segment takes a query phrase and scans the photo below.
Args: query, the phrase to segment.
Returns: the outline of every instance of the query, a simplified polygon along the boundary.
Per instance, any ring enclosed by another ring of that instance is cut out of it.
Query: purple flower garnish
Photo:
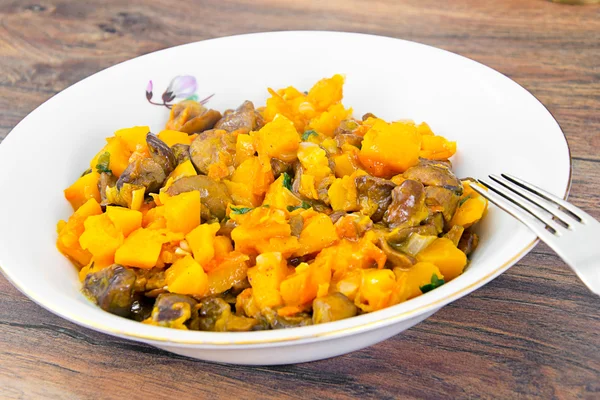
[[[149,101],[151,99],[153,95],[152,90],[153,92],[153,84],[152,80],[150,80],[147,85],[146,90],[146,97]]]
[[[164,102],[169,102],[175,99],[176,97],[183,98],[189,97],[195,93],[197,88],[197,82],[194,76],[177,76],[172,79],[169,85],[163,94],[162,98]]]

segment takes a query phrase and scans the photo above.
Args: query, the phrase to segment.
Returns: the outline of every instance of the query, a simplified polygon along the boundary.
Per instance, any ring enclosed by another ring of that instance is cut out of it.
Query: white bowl
[[[515,220],[492,206],[480,227],[481,241],[465,273],[442,287],[407,302],[383,310],[332,323],[284,330],[236,333],[219,333],[175,330],[142,324],[106,313],[82,296],[75,268],[55,249],[56,222],[69,216],[72,210],[61,192],[81,174],[91,158],[116,129],[137,125],[149,125],[155,133],[162,129],[168,117],[168,110],[147,104],[144,93],[148,80],[152,79],[158,97],[174,75],[193,74],[199,81],[199,97],[216,93],[209,106],[221,110],[234,107],[247,98],[260,105],[268,98],[267,87],[278,88],[294,85],[303,91],[319,79],[337,73],[345,73],[344,104],[354,107],[355,116],[369,111],[386,119],[411,119],[428,122],[435,132],[458,142],[458,154],[452,159],[459,177],[479,177],[502,172],[515,174],[564,198],[570,184],[570,159],[568,145],[560,127],[543,105],[522,87],[501,74],[472,60],[432,47],[396,39],[358,34],[326,32],[275,32],[229,37],[184,45],[139,57],[99,72],[56,95],[22,120],[0,146],[0,264],[6,277],[27,296],[46,309],[84,327],[149,344],[179,354],[206,360],[240,364],[279,364],[303,362],[335,356],[372,345],[413,326],[446,305],[489,282],[524,256],[536,244],[536,237]]]

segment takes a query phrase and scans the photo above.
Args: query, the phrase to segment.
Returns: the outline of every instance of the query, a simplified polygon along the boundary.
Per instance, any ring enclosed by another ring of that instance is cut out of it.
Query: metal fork
[[[542,189],[511,175],[501,174],[501,176],[493,175],[488,176],[493,181],[477,180],[491,190],[487,190],[477,185],[471,185],[472,189],[517,219],[529,228],[561,257],[575,272],[584,284],[594,293],[600,296],[600,223],[591,216],[577,207]]]

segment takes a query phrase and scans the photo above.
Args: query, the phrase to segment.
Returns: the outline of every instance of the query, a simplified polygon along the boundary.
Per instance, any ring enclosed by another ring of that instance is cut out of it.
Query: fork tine
[[[507,174],[501,174],[502,177],[545,199],[548,201],[552,202],[566,210],[576,217],[583,223],[589,222],[590,220],[594,220],[591,216],[575,206],[545,190],[514,176]]]
[[[555,207],[555,204],[543,198],[538,196],[534,193],[527,190],[505,178],[502,178],[496,175],[490,175],[489,178],[502,185],[508,189],[516,193],[563,222],[568,227],[570,226],[569,222],[576,221],[573,217]]]
[[[519,195],[506,189],[501,185],[493,182],[478,180],[484,185],[526,211],[533,216],[555,231],[556,235],[562,235],[567,231],[555,221],[550,218],[539,209],[536,208],[526,201],[519,201]]]
[[[492,190],[488,191],[476,184],[471,186],[471,188],[484,197],[511,215],[531,229],[536,235],[545,241],[552,241],[557,238],[555,235],[546,229],[543,223],[504,197]]]

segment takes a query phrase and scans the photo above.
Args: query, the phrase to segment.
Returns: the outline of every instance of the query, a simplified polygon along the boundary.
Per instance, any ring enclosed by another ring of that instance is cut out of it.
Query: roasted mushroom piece
[[[223,116],[214,126],[215,129],[222,129],[229,132],[238,131],[238,133],[247,133],[257,129],[257,118],[254,106],[251,101],[245,101],[235,110],[226,110]]]
[[[341,148],[344,144],[348,144],[354,146],[358,148],[361,148],[363,137],[358,135],[349,133],[344,133],[346,134],[337,134],[335,137],[335,141],[336,139],[337,146]]]
[[[468,256],[475,250],[479,242],[479,238],[477,234],[474,233],[467,229],[462,235],[458,244],[458,248],[462,251]]]
[[[137,159],[130,163],[128,166],[118,179],[116,185],[118,190],[120,190],[126,182],[134,186],[146,188],[146,193],[158,193],[166,177],[163,167],[151,158],[145,158],[141,159]]]
[[[144,321],[146,323],[159,326],[181,329],[185,328],[185,324],[191,317],[193,308],[197,303],[197,301],[188,296],[170,293],[159,294],[156,300],[154,307],[152,311],[151,317]]]
[[[208,174],[210,166],[215,164],[230,168],[233,172],[233,162],[235,154],[237,137],[238,136],[234,133],[219,129],[204,132],[194,139],[190,146],[190,157],[195,167],[203,174]]]
[[[317,298],[313,302],[313,309],[312,322],[316,324],[335,321],[355,316],[358,312],[358,309],[355,304],[351,301],[342,293],[334,293],[329,295]]]
[[[235,315],[231,312],[231,306],[223,298],[217,297],[208,297],[201,300],[195,310],[195,314],[190,324],[191,330],[214,331],[228,331],[233,332],[248,331],[252,330],[254,326],[259,322],[253,318],[244,317]]]
[[[274,178],[275,179],[276,179],[283,173],[291,173],[292,171],[292,165],[289,163],[280,160],[276,158],[271,158],[270,163]]]
[[[406,180],[392,190],[392,201],[383,218],[386,224],[391,228],[417,226],[430,214],[425,205],[425,189],[420,182],[412,180]]]
[[[176,160],[176,164],[178,165],[188,160],[190,160],[189,145],[181,144],[179,143],[172,146],[171,149],[174,155]]]
[[[112,173],[102,172],[99,177],[98,184],[98,188],[100,195],[101,200],[101,204],[106,205],[107,202],[106,189],[110,187],[114,187],[116,185],[117,179]]]
[[[452,218],[458,206],[460,196],[454,191],[442,187],[434,186],[429,186],[425,188],[425,203],[429,209],[435,212],[440,212],[446,222],[449,222]]]
[[[209,129],[212,129],[216,122],[221,119],[221,113],[215,110],[208,109],[196,101],[190,100],[185,100],[174,105],[171,111],[170,118],[166,125],[166,129],[181,131],[189,134],[202,132]]]
[[[165,174],[167,176],[173,171],[177,164],[176,158],[173,152],[169,146],[155,135],[151,133],[147,133],[146,140],[148,147],[149,151],[153,160],[162,167]]]
[[[418,181],[427,186],[436,186],[448,189],[455,192],[459,195],[462,194],[463,188],[461,181],[457,178],[451,170],[444,165],[440,164],[427,163],[421,162],[421,163],[406,170],[402,175],[405,179]]]
[[[184,177],[177,180],[167,189],[167,194],[174,196],[182,193],[196,190],[199,191],[203,207],[201,209],[202,219],[206,221],[214,217],[221,220],[225,217],[227,205],[233,202],[225,184],[217,181],[207,176],[201,175],[196,176]]]
[[[363,214],[368,215],[375,222],[381,221],[384,216],[384,214],[392,202],[392,191],[396,186],[392,181],[365,175],[355,178],[355,182],[357,190],[359,204],[361,209],[360,210]]]
[[[109,267],[87,275],[84,282],[83,293],[98,304],[104,310],[110,313],[124,317],[128,317],[131,313],[131,308],[134,301],[134,288],[136,280],[136,273],[118,264],[114,264]]]

